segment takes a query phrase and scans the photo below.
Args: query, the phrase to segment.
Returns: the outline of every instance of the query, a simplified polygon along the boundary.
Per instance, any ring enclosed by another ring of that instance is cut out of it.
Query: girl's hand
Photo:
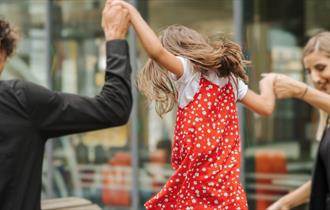
[[[106,3],[102,13],[102,27],[107,41],[108,40],[121,39],[125,39],[127,32],[129,24],[129,17],[128,10],[120,6],[118,6],[110,7],[110,2],[113,0],[108,0]]]
[[[121,6],[129,10],[130,12],[135,9],[132,5],[127,2],[126,2],[123,0],[110,0],[111,2],[111,6]]]
[[[123,0],[110,0],[111,2],[111,7],[119,6],[124,8],[127,9],[130,17],[131,24],[134,26],[134,23],[137,24],[138,21],[139,23],[141,18],[142,20],[142,18],[137,10],[134,6],[127,2]]]
[[[277,74],[271,73],[264,73],[266,74],[262,74],[260,75],[264,78],[259,81],[260,86],[273,86],[274,84],[275,79],[277,76]]]
[[[276,76],[275,74],[270,73],[268,74],[264,74],[260,75],[264,78],[259,81],[259,87],[262,95],[266,90],[268,96],[272,95],[275,101],[274,84],[274,83]]]

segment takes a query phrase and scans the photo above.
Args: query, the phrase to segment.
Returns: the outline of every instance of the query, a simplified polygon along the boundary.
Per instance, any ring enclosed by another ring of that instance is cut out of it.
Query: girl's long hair
[[[226,77],[232,74],[236,77],[246,81],[248,78],[245,72],[244,67],[246,61],[243,60],[242,52],[240,46],[234,42],[224,38],[212,39],[205,39],[202,35],[195,31],[186,27],[178,25],[172,25],[165,29],[160,36],[160,41],[164,48],[176,56],[181,56],[190,60],[191,66],[194,71],[200,71],[202,74],[207,75],[209,71],[215,71],[219,77]],[[177,101],[177,92],[174,83],[168,74],[170,74],[167,70],[162,68],[157,62],[151,59],[149,59],[138,75],[138,89],[151,101],[155,101],[156,112],[161,116],[166,113],[172,110]]]
[[[329,60],[330,58],[330,33],[329,31],[325,31],[317,34],[310,38],[306,45],[305,46],[303,52],[303,57],[305,57],[315,52],[318,52],[323,54],[328,57]],[[328,116],[329,114],[322,110],[319,110],[320,114],[319,123],[318,128],[316,134],[316,138],[319,142],[321,139],[325,128],[326,128],[328,121],[327,123]]]

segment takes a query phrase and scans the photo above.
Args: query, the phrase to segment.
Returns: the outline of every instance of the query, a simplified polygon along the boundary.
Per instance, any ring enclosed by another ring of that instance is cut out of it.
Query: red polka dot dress
[[[174,172],[160,192],[154,197],[144,204],[147,210],[168,210],[172,209],[177,210],[211,210],[215,209],[228,210],[247,210],[247,205],[245,193],[239,181],[240,167],[240,143],[238,118],[236,110],[236,101],[234,88],[231,81],[221,87],[209,81],[202,76],[199,81],[199,89],[188,104],[182,108],[178,107],[176,126],[174,135],[172,157],[172,164]]]

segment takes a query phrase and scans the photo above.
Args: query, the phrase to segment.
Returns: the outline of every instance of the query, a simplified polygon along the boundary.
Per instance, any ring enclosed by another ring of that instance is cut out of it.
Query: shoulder
[[[1,94],[8,103],[15,104],[22,104],[24,107],[29,97],[27,95],[25,89],[26,91],[26,82],[22,80],[5,80],[7,81],[2,80],[1,82],[0,80],[0,86]]]
[[[183,68],[183,72],[182,76],[178,78],[175,74],[170,73],[170,77],[174,82],[176,89],[178,93],[178,104],[181,108],[187,105],[192,99],[195,93],[198,91],[199,87],[199,82],[201,75],[202,74],[198,71],[194,71],[193,68],[191,61],[187,58],[182,56],[175,56],[181,61]]]
[[[21,80],[9,80],[4,82],[6,87],[16,92],[19,91],[21,91],[28,94],[31,90],[33,92],[37,91],[41,91],[48,90],[47,88],[29,81]]]
[[[193,75],[193,69],[190,60],[188,58],[181,56],[176,56],[176,57],[181,63],[183,67],[183,73],[181,77],[177,77],[175,74],[171,73],[169,73],[170,78],[177,83],[181,83],[186,81],[190,77]]]
[[[248,85],[242,80],[241,79],[234,76],[235,75],[230,75],[229,78],[230,81],[234,90],[235,96],[237,100],[238,101],[242,100],[247,93],[248,89]]]
[[[44,95],[48,94],[50,91],[46,88],[42,86],[28,81],[22,80],[9,80],[0,82],[2,91],[10,93],[20,100],[21,101],[27,101],[31,99],[32,98],[37,98]]]
[[[22,80],[1,80],[0,82],[0,86],[2,91],[6,91],[15,92],[21,90],[25,87],[25,84],[26,82]]]

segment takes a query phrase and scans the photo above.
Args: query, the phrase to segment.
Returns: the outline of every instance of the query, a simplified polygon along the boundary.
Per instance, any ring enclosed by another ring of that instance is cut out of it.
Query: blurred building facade
[[[106,209],[143,209],[142,204],[158,191],[172,172],[170,165],[170,146],[175,121],[175,110],[161,119],[157,116],[151,105],[134,89],[135,104],[130,123],[122,127],[69,136],[48,141],[44,165],[43,197],[81,196],[94,201]],[[278,1],[252,0],[132,0],[144,17],[156,32],[171,24],[182,24],[195,29],[205,35],[224,34],[238,41],[243,47],[246,58],[252,61],[252,66],[247,69],[249,77],[249,87],[257,92],[261,73],[270,72],[283,73],[302,81],[308,81],[301,60],[301,53],[304,44],[309,37],[319,31],[330,30],[330,0],[282,0]],[[102,86],[105,66],[105,54],[103,34],[100,24],[104,0],[1,0],[0,5],[0,14],[19,28],[22,36],[16,56],[10,59],[2,79],[26,79],[56,90],[90,96],[96,95]],[[242,178],[248,197],[249,209],[262,210],[282,195],[299,186],[310,178],[316,146],[315,139],[315,131],[317,124],[317,111],[298,100],[277,101],[276,111],[271,117],[263,118],[245,109],[238,105],[241,123],[242,149]],[[146,55],[139,45],[134,34],[131,30],[128,39],[130,45],[132,65],[136,74],[146,60]],[[301,206],[295,209],[303,210],[307,206]]]

